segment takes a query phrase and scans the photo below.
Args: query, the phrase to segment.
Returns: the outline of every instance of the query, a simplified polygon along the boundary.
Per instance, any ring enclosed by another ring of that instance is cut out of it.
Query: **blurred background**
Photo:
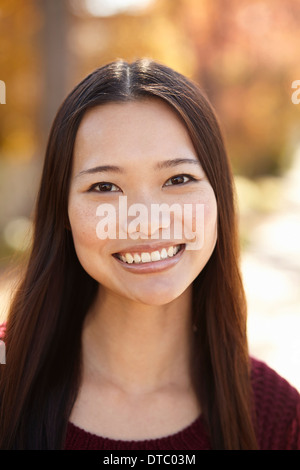
[[[42,166],[47,136],[58,106],[74,85],[97,67],[118,58],[131,61],[140,57],[149,57],[168,65],[198,82],[210,99],[219,116],[234,171],[238,197],[242,254],[242,269],[249,305],[248,333],[251,353],[268,363],[300,390],[300,105],[292,102],[292,83],[300,78],[300,1],[294,0],[156,0],[0,0],[0,79],[6,86],[1,88],[0,127],[0,324],[5,318],[10,297],[14,290],[15,275],[10,273],[27,254],[30,241],[31,219]]]

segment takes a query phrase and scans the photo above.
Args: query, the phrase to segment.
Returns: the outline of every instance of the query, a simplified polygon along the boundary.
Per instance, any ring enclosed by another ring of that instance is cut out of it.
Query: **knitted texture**
[[[255,359],[251,359],[252,373],[251,375],[256,415],[256,430],[259,448],[261,450],[300,450],[300,396],[297,390],[264,363]],[[69,422],[65,447],[67,449],[127,450],[210,450],[211,446],[202,415],[196,421],[181,431],[166,437],[154,439],[137,441],[123,441],[97,436],[81,429]]]
[[[261,450],[300,450],[300,396],[297,390],[264,363],[256,360],[252,360],[252,380],[256,413],[256,421],[257,437],[259,444]]]
[[[259,449],[264,450],[300,450],[300,393],[284,379],[264,363],[252,358],[251,363],[251,378],[255,410],[255,426]],[[211,446],[209,437],[206,430],[204,419],[200,415],[196,420],[183,430],[165,437],[137,441],[131,440],[127,441],[112,439],[95,435],[82,429],[70,422],[68,424],[65,446],[66,450],[210,450]],[[4,339],[5,326],[0,324],[0,339]]]
[[[172,435],[165,437],[136,441],[132,440],[126,441],[118,440],[97,436],[81,429],[71,423],[68,424],[68,428],[65,449],[70,450],[192,450],[197,449],[206,450],[210,450],[210,442],[205,430],[204,424],[201,417],[200,417],[183,430]]]

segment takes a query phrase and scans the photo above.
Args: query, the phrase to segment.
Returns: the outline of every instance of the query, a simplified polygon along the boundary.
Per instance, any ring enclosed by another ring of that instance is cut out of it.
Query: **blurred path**
[[[300,390],[300,149],[298,150],[293,167],[282,180],[281,195],[281,203],[278,210],[267,216],[260,222],[251,235],[251,245],[245,252],[242,259],[242,268],[246,292],[248,297],[248,331],[250,351],[257,357],[265,361],[276,370],[292,384]]]

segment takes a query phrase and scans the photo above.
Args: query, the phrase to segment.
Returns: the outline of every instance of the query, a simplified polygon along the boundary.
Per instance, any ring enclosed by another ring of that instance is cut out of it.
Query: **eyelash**
[[[107,182],[103,182],[99,183],[99,182],[94,184],[89,188],[88,192],[116,192],[114,191],[104,191],[98,190],[98,191],[96,190],[97,186],[104,185],[108,185],[117,187],[117,186],[111,183]]]
[[[181,186],[186,184],[190,182],[191,181],[199,181],[199,180],[188,174],[178,174],[168,179],[166,183],[165,182],[164,186],[174,186],[179,185]],[[99,183],[99,182],[94,184],[89,188],[88,192],[118,192],[116,191],[106,191],[96,190],[97,187],[101,185],[108,185],[117,187],[118,186],[114,184],[109,182],[103,182]],[[179,177],[188,178],[189,178],[189,181],[187,181],[177,184],[166,184],[169,181]]]
[[[179,185],[184,185],[190,182],[191,181],[198,181],[197,179],[192,176],[188,174],[178,174],[168,179],[167,181],[174,180],[176,178],[181,177],[185,178],[189,178],[189,181],[186,181],[182,183],[179,183]],[[168,186],[176,186],[177,184],[173,185],[167,185]],[[166,183],[164,184],[166,185]]]

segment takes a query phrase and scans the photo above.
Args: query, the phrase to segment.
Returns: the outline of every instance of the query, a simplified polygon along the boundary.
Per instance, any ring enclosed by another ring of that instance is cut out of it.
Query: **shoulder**
[[[300,449],[300,395],[297,389],[290,385],[287,381],[271,368],[263,362],[252,358],[251,361],[251,377],[255,410],[255,416],[257,432],[260,448],[267,450],[285,450]]]

